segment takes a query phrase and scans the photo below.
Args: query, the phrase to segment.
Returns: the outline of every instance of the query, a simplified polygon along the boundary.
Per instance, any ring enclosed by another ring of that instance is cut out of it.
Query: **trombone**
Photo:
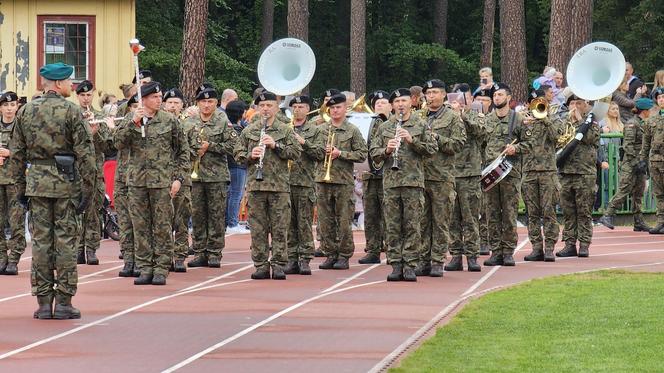
[[[332,158],[332,150],[334,147],[335,133],[333,130],[333,125],[329,123],[326,145],[326,150],[329,146],[332,149],[328,152],[325,157],[323,167],[325,170],[325,175],[323,181],[328,183],[331,182],[331,167],[333,159]]]

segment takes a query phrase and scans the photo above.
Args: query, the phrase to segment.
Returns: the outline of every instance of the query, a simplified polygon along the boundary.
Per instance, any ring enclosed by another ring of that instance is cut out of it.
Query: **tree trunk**
[[[572,19],[577,18],[577,14],[573,16],[572,12],[573,0],[552,0],[551,5],[551,16],[549,37],[548,58],[547,65],[555,68],[559,71],[565,72],[568,63],[574,50],[570,47],[570,39],[572,24]]]
[[[572,13],[574,16],[571,21],[570,43],[569,41],[570,49],[570,59],[574,52],[591,41],[592,31],[592,22],[593,4],[592,0],[577,0],[572,3],[573,7]]]
[[[446,46],[447,38],[447,30],[448,8],[448,0],[435,0],[434,5],[434,42],[439,44],[444,47]]]
[[[525,24],[525,19],[524,0],[500,0],[501,54],[501,81],[508,84],[512,88],[513,98],[519,102],[525,102],[527,95],[527,78],[526,55]]]
[[[481,44],[482,48],[480,64],[480,67],[491,67],[492,65],[493,44],[495,21],[495,12],[496,0],[485,0],[484,3],[483,31]]]
[[[309,21],[308,0],[288,0],[288,14],[287,18],[288,28],[288,36],[299,39],[308,43],[308,29]]]
[[[263,0],[262,16],[263,24],[262,22],[261,45],[263,49],[264,49],[271,44],[273,40],[274,12],[274,0]]]
[[[364,93],[366,89],[366,55],[365,51],[366,45],[365,36],[366,2],[363,0],[351,0],[350,45],[350,64],[351,91],[355,92],[358,96]]]
[[[206,35],[208,14],[208,0],[185,0],[185,13],[181,60],[179,81],[186,103],[192,102],[194,97],[196,87],[200,86],[203,82],[205,74]]]

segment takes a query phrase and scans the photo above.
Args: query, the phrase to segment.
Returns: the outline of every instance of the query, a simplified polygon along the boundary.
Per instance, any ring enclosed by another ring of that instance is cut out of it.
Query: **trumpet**
[[[403,112],[399,111],[399,117],[395,127],[395,135],[394,140],[398,140],[398,144],[393,153],[393,162],[391,168],[393,170],[400,170],[399,159],[398,157],[401,144],[401,137],[399,137],[398,133],[401,128],[402,128],[403,118]]]
[[[266,146],[263,140],[266,133],[267,125],[267,116],[262,116],[262,128],[260,134],[260,138],[258,146],[262,149],[261,154],[258,162],[256,176],[256,181],[264,181],[263,174],[263,162]]]
[[[328,133],[327,137],[326,148],[331,147],[330,151],[326,154],[323,166],[326,171],[325,175],[323,179],[324,182],[331,182],[331,167],[333,159],[332,158],[332,151],[334,147],[335,132],[333,132],[333,125],[329,123]]]
[[[527,108],[532,116],[537,119],[543,119],[547,117],[549,113],[549,105],[545,98],[539,97],[540,98],[533,99]]]
[[[194,180],[198,180],[199,178],[200,164],[202,156],[199,155],[195,161],[194,162],[193,166],[193,170],[191,174],[191,179]],[[204,141],[206,141],[206,137],[204,132],[204,128],[201,128],[201,129],[197,137],[197,143],[201,143]]]

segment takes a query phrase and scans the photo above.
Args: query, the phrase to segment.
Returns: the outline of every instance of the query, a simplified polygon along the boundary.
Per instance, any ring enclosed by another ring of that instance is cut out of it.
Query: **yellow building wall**
[[[30,97],[37,92],[38,70],[38,44],[44,41],[38,39],[37,15],[76,15],[95,16],[95,85],[97,90],[114,93],[121,99],[122,94],[118,87],[122,83],[130,83],[134,74],[132,54],[127,41],[135,37],[135,0],[0,0],[0,92],[8,90],[16,91],[18,95]]]

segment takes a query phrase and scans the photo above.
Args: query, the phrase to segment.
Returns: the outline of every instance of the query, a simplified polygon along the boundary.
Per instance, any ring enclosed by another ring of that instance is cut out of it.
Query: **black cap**
[[[511,88],[505,83],[499,82],[494,84],[492,88],[492,94],[501,89],[505,89],[510,96],[512,93]]]
[[[329,107],[338,104],[346,102],[346,96],[340,93],[339,93],[330,97],[330,98],[327,103],[328,108]]]
[[[92,82],[88,80],[85,80],[78,84],[78,85],[76,89],[76,93],[79,94],[85,92],[89,92],[93,90],[94,88],[93,84]]]
[[[200,91],[196,96],[195,100],[197,101],[205,99],[214,99],[218,98],[218,95],[216,90],[212,88],[207,88],[205,89]]]
[[[0,95],[0,104],[7,102],[17,102],[19,98],[18,97],[16,93],[12,91],[8,91]]]
[[[198,86],[195,92],[195,96],[198,96],[199,93],[204,90],[210,88],[214,89],[214,87],[211,83],[205,82]]]
[[[277,100],[277,96],[273,93],[268,91],[266,91],[258,95],[254,101],[254,104],[257,105],[261,102],[264,101],[275,101]]]
[[[429,89],[434,88],[438,88],[444,90],[446,89],[446,86],[444,82],[438,79],[431,79],[424,83],[424,85],[422,91],[424,94]]]
[[[169,99],[172,98],[178,98],[183,101],[184,101],[184,97],[181,91],[177,88],[172,88],[170,89],[164,93],[163,100],[164,102]]]
[[[380,99],[388,99],[389,101],[389,93],[385,91],[381,90],[378,90],[374,92],[369,96],[369,101],[372,108],[375,107],[376,102]]]
[[[152,81],[145,84],[141,86],[141,96],[144,97],[148,96],[148,95],[161,92],[161,87],[159,82]]]
[[[306,104],[311,105],[311,100],[309,96],[305,95],[300,95],[302,96],[297,96],[292,99],[289,103],[289,106],[292,106],[297,103],[298,104]]]
[[[389,102],[392,103],[396,98],[404,96],[410,96],[410,90],[405,88],[399,88],[393,92],[389,97]]]
[[[152,74],[150,70],[141,70],[139,73],[139,79],[142,79],[152,77]],[[135,84],[136,84],[136,77],[134,76],[133,80],[132,78],[132,83]]]
[[[321,97],[323,99],[326,97],[331,97],[336,95],[341,94],[341,91],[337,89],[332,88],[330,89],[329,89],[324,92],[323,93]]]

